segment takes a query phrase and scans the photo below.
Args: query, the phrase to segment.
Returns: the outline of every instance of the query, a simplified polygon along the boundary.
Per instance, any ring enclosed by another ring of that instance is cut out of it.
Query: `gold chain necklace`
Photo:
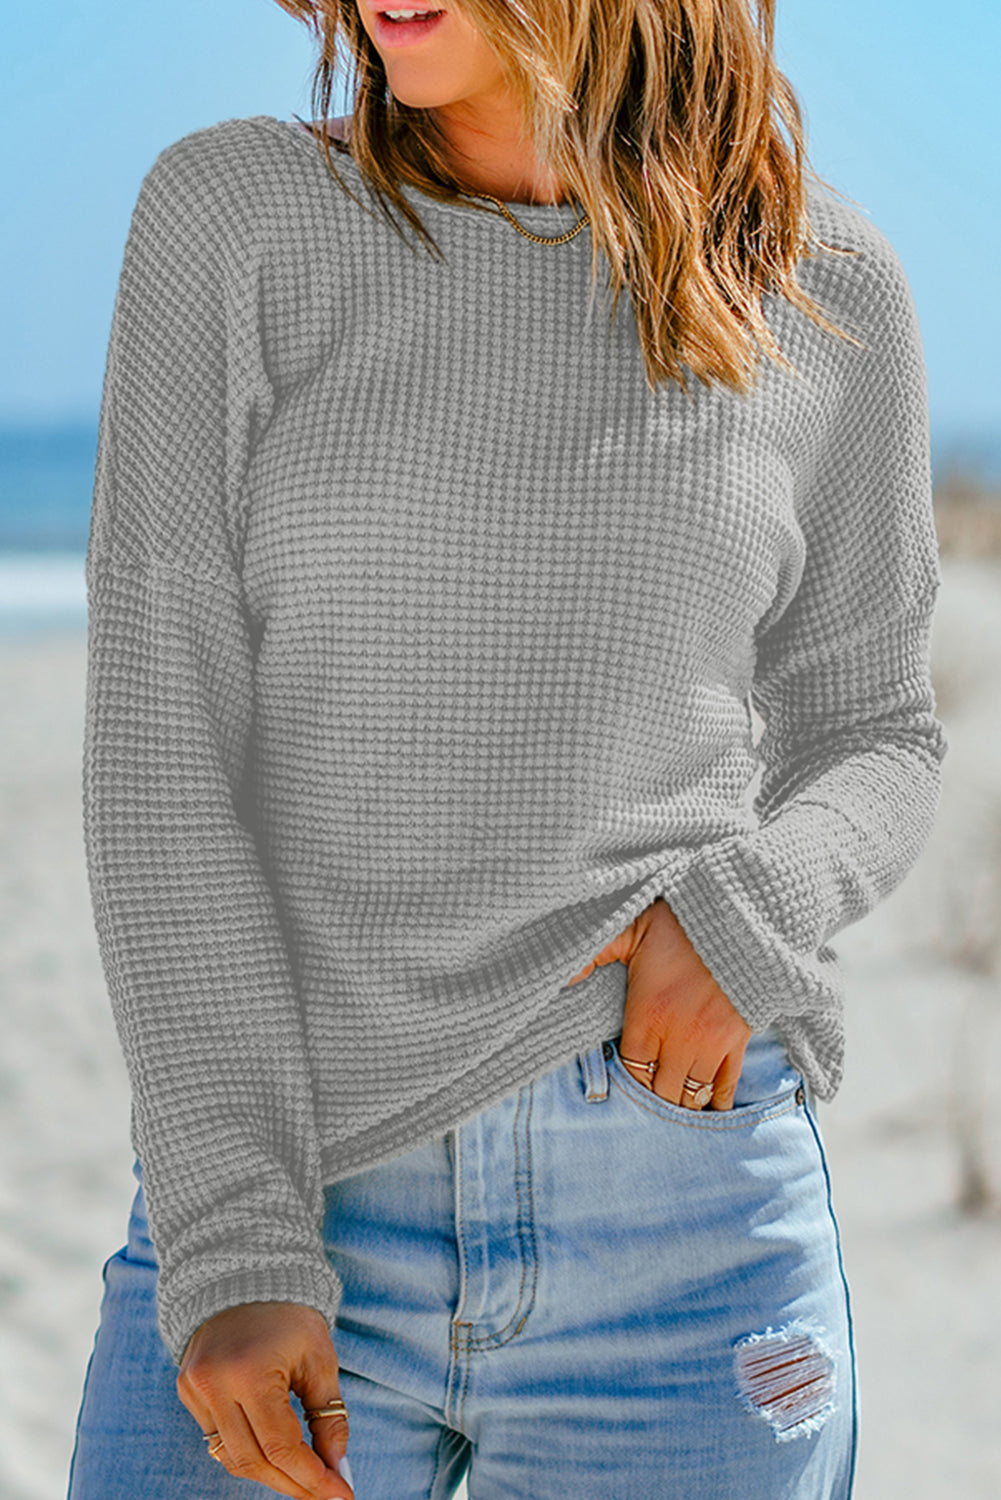
[[[574,237],[584,227],[590,222],[589,215],[585,212],[572,229],[557,237],[545,237],[534,234],[519,223],[503,202],[487,194],[471,194],[473,196],[487,199],[495,204],[501,212],[514,226],[520,233],[536,243],[548,245],[557,245],[565,243]]]
[[[536,243],[548,245],[559,245],[567,242],[576,236],[590,221],[589,215],[585,212],[572,229],[559,236],[553,237],[545,237],[534,234],[523,226],[518,221],[510,212],[505,204],[491,195],[471,193],[465,195],[484,198],[494,203],[500,211],[514,226],[521,234]],[[347,149],[347,139],[336,134],[334,136],[335,144],[340,144],[342,140]],[[303,127],[308,125],[297,115],[293,116]]]

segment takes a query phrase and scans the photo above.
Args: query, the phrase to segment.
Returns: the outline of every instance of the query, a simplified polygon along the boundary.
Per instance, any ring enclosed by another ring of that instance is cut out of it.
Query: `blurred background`
[[[1001,55],[1001,10],[990,0],[778,1],[778,56],[805,109],[811,159],[818,172],[855,200],[893,242],[909,275],[920,315],[929,376],[937,523],[945,573],[932,648],[936,691],[950,740],[938,826],[914,870],[886,903],[837,938],[849,990],[849,1073],[838,1099],[821,1111],[854,1306],[864,1412],[856,1500],[918,1500],[948,1492],[985,1500],[1001,1495],[1001,1140],[1001,359],[999,124],[993,88]],[[132,1192],[128,1086],[98,963],[83,862],[80,787],[86,636],[83,570],[103,366],[122,249],[140,181],[161,149],[188,132],[236,115],[308,116],[313,39],[271,0],[55,3],[41,11],[14,6],[6,17],[0,112],[5,232],[0,247],[0,677],[6,724],[0,747],[0,1325],[0,1500],[59,1500],[64,1494],[80,1392],[99,1312],[102,1262],[123,1243]]]

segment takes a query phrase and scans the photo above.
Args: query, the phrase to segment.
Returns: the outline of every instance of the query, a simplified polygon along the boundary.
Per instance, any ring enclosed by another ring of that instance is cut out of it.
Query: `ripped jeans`
[[[345,1290],[334,1339],[350,1426],[348,1453],[356,1500],[449,1500],[465,1475],[471,1500],[846,1500],[851,1492],[856,1440],[856,1388],[849,1308],[822,1147],[811,1107],[776,1035],[752,1036],[732,1112],[691,1112],[655,1097],[622,1066],[614,1040],[589,1049],[428,1144],[326,1188],[325,1239]],[[274,1491],[231,1475],[207,1456],[200,1430],[175,1393],[176,1370],[156,1331],[154,1303],[156,1265],[147,1230],[139,1180],[126,1246],[104,1265],[104,1301],[77,1426],[68,1500],[231,1500]]]

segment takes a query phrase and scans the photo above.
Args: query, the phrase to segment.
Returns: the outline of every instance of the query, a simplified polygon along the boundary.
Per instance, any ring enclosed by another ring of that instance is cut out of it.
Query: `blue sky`
[[[308,32],[271,0],[175,0],[171,3],[55,0],[45,8],[14,6],[5,20],[5,59],[0,76],[0,151],[7,231],[0,243],[0,422],[90,418],[96,415],[114,295],[128,221],[142,177],[163,146],[192,130],[237,115],[307,113],[314,44]],[[822,175],[859,202],[895,245],[911,280],[919,311],[928,365],[933,426],[938,433],[1001,434],[1001,339],[999,170],[1001,135],[994,95],[1001,44],[1001,6],[989,0],[854,0],[778,0],[778,56],[805,109],[811,160]]]

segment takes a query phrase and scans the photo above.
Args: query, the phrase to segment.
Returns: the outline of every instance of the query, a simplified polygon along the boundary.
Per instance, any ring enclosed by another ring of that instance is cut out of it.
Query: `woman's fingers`
[[[350,1479],[338,1466],[347,1442],[347,1421],[343,1418],[314,1419],[310,1445],[288,1397],[294,1389],[307,1412],[338,1402],[338,1364],[324,1317],[312,1307],[290,1303],[241,1304],[212,1316],[196,1330],[185,1350],[177,1383],[178,1394],[205,1434],[217,1433],[205,1447],[218,1451],[207,1456],[206,1462],[218,1461],[235,1477],[252,1479],[293,1500],[353,1500]]]
[[[658,1069],[654,1079],[654,1093],[678,1106],[697,1110],[706,1107],[713,1097],[714,1081],[723,1060],[718,1050],[693,1056],[691,1047],[682,1049],[673,1044],[668,1035],[661,1050]],[[685,1087],[690,1081],[709,1088],[709,1093],[697,1094]]]
[[[715,1110],[728,1110],[732,1108],[737,1087],[743,1066],[747,1043],[746,1039],[728,1053],[716,1075],[711,1107]]]
[[[329,1497],[342,1497],[347,1491],[344,1481],[335,1481],[330,1472],[331,1468],[304,1438],[299,1419],[290,1405],[287,1394],[274,1390],[265,1396],[257,1393],[245,1399],[243,1407],[251,1441],[245,1450],[248,1463],[260,1465],[258,1473],[248,1467],[239,1471],[287,1494]],[[291,1485],[286,1489],[280,1488],[283,1483]]]
[[[619,1051],[630,1073],[660,1097],[680,1107],[700,1109],[712,1104],[718,1108],[730,1108],[751,1029],[701,964],[694,965],[683,951],[671,947],[671,935],[660,930],[648,934],[645,944],[632,960]],[[654,1060],[658,1066],[651,1077],[644,1067]]]
[[[667,902],[658,897],[570,983],[575,983],[598,965],[618,959],[627,965],[629,977],[619,1050],[620,1059],[632,1076],[660,1097],[680,1107],[731,1109],[751,1030],[698,955]]]
[[[648,990],[644,973],[635,973],[628,991],[619,1049],[622,1060],[632,1074],[663,1099],[683,1107],[702,1107],[683,1089],[688,1078],[702,1084],[712,1084],[734,1041],[732,1026],[714,994],[681,988],[674,994],[668,994],[660,984]],[[657,1069],[651,1080],[640,1064],[656,1061]],[[735,1015],[727,1000],[726,1010]]]
[[[750,1033],[745,1026],[745,1034],[720,1056],[720,1049],[727,1044],[721,1041],[712,1049],[705,1045],[699,1050],[672,1045],[670,1035],[665,1039],[655,1083],[655,1092],[683,1107],[698,1110],[710,1107],[717,1111],[725,1111],[732,1108]]]
[[[660,1097],[682,1107],[698,1110],[711,1106],[715,1111],[731,1109],[741,1072],[746,1045],[742,1045],[724,1056],[721,1062],[715,1062],[715,1053],[692,1058],[687,1065],[678,1060],[685,1055],[672,1046],[670,1038],[666,1038],[656,1056],[657,1067],[653,1074],[640,1065],[648,1059],[627,1050],[625,1043],[621,1044],[620,1059],[635,1078]]]
[[[619,1043],[620,1060],[634,1078],[660,1097],[676,1105],[699,1108],[704,1106],[694,1102],[691,1094],[683,1091],[689,1077],[711,1085],[723,1060],[720,1046],[709,1052],[704,1045],[701,1053],[693,1056],[694,1048],[680,1033],[669,1031],[659,1034],[653,1022],[644,1024],[641,1012],[625,1022]],[[651,1062],[656,1062],[655,1072],[647,1071]]]
[[[221,1439],[223,1446],[218,1455],[219,1460],[234,1477],[252,1479],[296,1500],[314,1500],[318,1497],[333,1497],[338,1493],[329,1482],[324,1483],[325,1467],[315,1453],[304,1443],[299,1422],[287,1400],[257,1404],[251,1403],[249,1411],[233,1400],[220,1409],[214,1429],[220,1436],[208,1445],[214,1448]],[[284,1407],[291,1425],[284,1418],[279,1405]]]
[[[304,1440],[301,1425],[287,1398],[275,1392],[270,1399],[257,1396],[244,1396],[245,1405],[238,1400],[222,1400],[200,1420],[203,1432],[219,1433],[205,1444],[207,1449],[218,1449],[217,1460],[235,1477],[252,1479],[294,1500],[339,1500],[351,1494],[345,1480],[334,1477],[313,1448]]]
[[[246,1415],[237,1402],[222,1399],[220,1395],[213,1395],[213,1405],[204,1404],[190,1394],[186,1402],[207,1440],[205,1444],[207,1462],[218,1462],[234,1476],[258,1479],[279,1493],[290,1496],[295,1500],[313,1500],[319,1494],[328,1492],[302,1486],[273,1467],[264,1456]]]
[[[303,1406],[312,1441],[313,1450],[329,1468],[337,1470],[351,1486],[352,1482],[346,1456],[349,1434],[349,1415],[339,1393],[339,1368],[332,1348],[328,1340],[326,1356],[321,1346],[311,1362],[306,1362],[302,1370],[293,1372],[293,1387]],[[345,1410],[333,1410],[343,1406]]]
[[[658,1028],[658,1017],[645,1008],[629,1004],[628,998],[618,1048],[620,1058],[629,1073],[652,1091],[663,1060],[662,1056],[664,1045],[661,1032]],[[656,1064],[656,1071],[652,1074],[646,1070],[651,1062]]]

